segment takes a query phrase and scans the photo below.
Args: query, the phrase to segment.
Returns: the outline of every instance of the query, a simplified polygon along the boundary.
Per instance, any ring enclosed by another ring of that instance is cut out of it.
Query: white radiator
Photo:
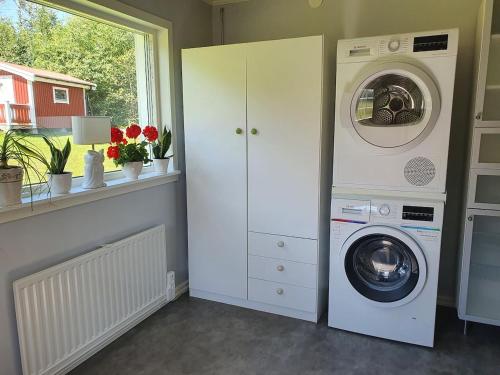
[[[14,282],[15,304],[22,364],[23,374],[64,374],[89,357],[165,304],[167,300],[167,267],[165,233],[165,227],[162,225],[91,252]]]

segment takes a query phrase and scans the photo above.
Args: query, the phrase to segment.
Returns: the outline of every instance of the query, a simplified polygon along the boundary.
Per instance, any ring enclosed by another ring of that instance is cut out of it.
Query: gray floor
[[[443,308],[438,309],[436,340],[435,349],[430,349],[378,339],[328,328],[324,319],[317,325],[297,320],[183,296],[178,301],[171,303],[73,371],[72,375],[83,374],[121,374],[222,374],[398,374],[500,374],[500,328],[476,324],[471,326],[467,337],[462,335],[462,324],[456,317],[455,310]]]

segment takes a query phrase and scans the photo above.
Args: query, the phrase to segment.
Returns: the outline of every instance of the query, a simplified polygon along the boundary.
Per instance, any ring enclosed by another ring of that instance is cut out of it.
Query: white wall
[[[178,182],[168,184],[50,213],[0,225],[0,375],[13,375],[21,373],[12,287],[13,281],[92,250],[106,243],[112,242],[158,224],[165,224],[167,229],[167,247],[168,269],[176,271],[176,284],[188,280],[187,257],[185,180],[183,174]],[[143,0],[139,3],[141,9],[173,22],[175,63],[174,67],[176,83],[177,126],[179,167],[184,172],[184,160],[180,58],[180,48],[209,45],[211,41],[211,7],[199,0],[171,0],[164,2]],[[139,7],[138,1],[126,0],[127,5]]]
[[[225,6],[225,43],[234,43],[322,34],[326,35],[328,43],[328,53],[331,61],[335,61],[337,39],[441,29],[458,27],[460,31],[459,49],[449,162],[448,183],[448,201],[446,212],[439,286],[439,292],[443,301],[453,302],[455,290],[463,185],[471,87],[471,78],[474,37],[477,13],[480,0],[324,0],[323,7],[316,9],[309,8],[307,0],[251,0]],[[213,9],[213,36],[215,45],[220,43],[220,6]]]

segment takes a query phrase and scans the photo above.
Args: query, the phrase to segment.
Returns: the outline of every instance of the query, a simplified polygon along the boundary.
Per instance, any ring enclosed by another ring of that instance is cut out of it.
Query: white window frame
[[[151,70],[152,88],[147,104],[150,109],[148,119],[141,119],[146,124],[155,124],[161,129],[165,126],[172,131],[172,143],[171,147],[173,171],[165,176],[169,178],[178,175],[177,144],[177,128],[175,98],[174,65],[173,34],[173,27],[171,22],[115,0],[29,0],[36,3],[97,21],[136,32],[141,32],[149,36],[143,39],[148,45],[143,59],[138,59],[137,64],[148,64]],[[121,171],[112,171],[105,173],[105,181],[120,181],[123,177]],[[44,204],[42,196],[45,191],[42,187],[42,194],[33,199],[35,203]],[[77,187],[82,183],[83,177],[73,178],[73,186]],[[145,103],[139,103],[139,116],[141,116],[141,108],[145,108]],[[23,197],[28,194],[29,189],[26,185],[23,190]],[[143,174],[147,175],[151,173],[147,166]],[[71,197],[72,193],[66,196]]]
[[[139,120],[156,125],[160,128],[167,127],[172,131],[172,148],[174,169],[178,170],[177,149],[177,133],[175,95],[173,36],[173,27],[171,22],[159,17],[115,0],[31,0],[31,1],[77,15],[82,16],[132,31],[138,31],[148,35],[147,41],[149,54],[145,54],[145,63],[149,65],[152,72],[152,83],[151,104],[149,102],[151,118]],[[139,103],[139,108],[144,107],[144,103]],[[140,60],[136,63],[141,64]]]
[[[53,102],[56,104],[69,104],[70,102],[69,93],[69,89],[67,88],[54,86],[52,87],[53,91]],[[57,99],[56,94],[56,90],[65,91],[66,95],[66,99],[65,100]]]
[[[177,149],[177,128],[175,98],[173,31],[173,27],[171,22],[115,0],[29,0],[31,1],[63,11],[136,32],[141,32],[148,37],[136,38],[136,50],[140,45],[140,39],[144,45],[144,52],[140,58],[136,51],[137,71],[147,66],[151,71],[149,96],[147,102],[139,100],[139,119],[141,124],[152,124],[157,125],[160,131],[165,126],[172,131],[172,141],[171,152],[173,156],[173,163],[174,170],[178,170]],[[138,80],[138,90],[145,90],[142,81]]]

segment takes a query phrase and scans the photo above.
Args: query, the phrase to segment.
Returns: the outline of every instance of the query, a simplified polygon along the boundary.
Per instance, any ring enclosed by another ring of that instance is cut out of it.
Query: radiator
[[[14,282],[14,296],[23,374],[64,374],[89,357],[165,304],[167,300],[167,267],[165,233],[165,227],[162,225],[109,245]]]

